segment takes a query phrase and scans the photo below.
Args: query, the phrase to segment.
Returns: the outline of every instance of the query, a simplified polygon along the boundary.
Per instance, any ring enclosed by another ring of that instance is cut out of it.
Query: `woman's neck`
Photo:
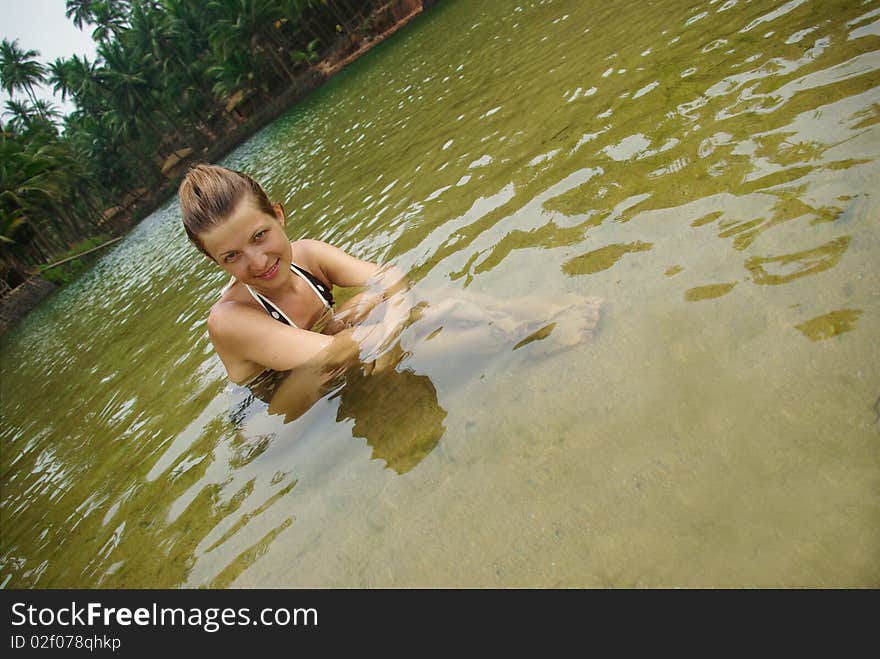
[[[282,298],[290,294],[294,294],[297,289],[298,278],[290,268],[289,266],[285,273],[278,273],[285,278],[283,282],[269,290],[266,290],[259,286],[251,285],[250,287],[254,290],[270,300],[274,300]]]

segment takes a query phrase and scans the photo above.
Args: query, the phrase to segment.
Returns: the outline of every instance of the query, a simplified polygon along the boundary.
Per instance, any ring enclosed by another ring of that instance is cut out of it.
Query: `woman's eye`
[[[233,253],[232,254],[228,254],[224,257],[224,261],[228,263],[230,263],[234,261],[237,256],[237,254]]]
[[[262,230],[258,232],[257,232],[254,237],[255,240],[259,240],[263,238],[263,237],[266,232],[266,230]]]

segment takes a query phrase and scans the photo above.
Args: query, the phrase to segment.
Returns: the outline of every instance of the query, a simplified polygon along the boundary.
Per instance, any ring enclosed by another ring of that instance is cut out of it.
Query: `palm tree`
[[[71,19],[76,27],[82,30],[84,24],[97,25],[92,34],[92,38],[99,42],[108,40],[111,36],[118,39],[125,28],[130,7],[130,3],[126,0],[66,0],[66,17]]]
[[[57,171],[69,163],[59,158],[59,150],[55,141],[47,138],[24,141],[12,134],[4,133],[0,139],[0,212],[0,231],[5,238],[1,242],[6,244],[27,242],[41,260],[47,258],[54,252],[63,248],[64,244],[48,222],[48,217],[56,217],[64,210],[63,171]],[[37,231],[38,227],[46,230]]]
[[[129,125],[129,118],[146,126],[154,135],[161,136],[164,131],[153,121],[152,114],[157,114],[163,118],[168,128],[179,144],[185,140],[178,130],[176,123],[160,105],[155,103],[152,93],[155,87],[150,78],[150,69],[143,60],[139,61],[116,42],[105,42],[98,46],[98,52],[104,61],[104,65],[98,72],[98,81],[107,93],[113,108],[118,111],[120,125]]]
[[[223,61],[208,68],[208,74],[212,76],[215,81],[213,89],[218,96],[231,96],[240,90],[249,91],[260,89],[265,93],[266,89],[260,85],[260,82],[255,74],[256,63],[252,54],[245,50],[237,50],[230,53]]]
[[[44,99],[37,99],[33,107],[38,116],[38,120],[41,129],[52,135],[57,136],[57,125],[62,116],[57,107],[52,103]]]
[[[18,47],[18,40],[3,39],[0,49],[0,87],[12,97],[16,91],[24,91],[30,99],[32,103],[37,104],[33,89],[34,85],[44,82],[46,69],[36,58],[40,53],[35,50],[23,50]]]
[[[201,92],[205,106],[201,111],[209,116],[221,114],[229,127],[236,125],[231,116],[225,112],[223,103],[213,88],[214,81],[208,72],[209,67],[216,63],[208,38],[213,23],[209,21],[203,7],[198,7],[188,0],[164,0],[159,32],[154,50],[157,57],[168,63],[174,63],[173,68],[181,72],[178,76],[169,76],[169,85],[171,89],[183,87],[184,78],[188,78]]]
[[[164,17],[168,25],[169,37],[176,43],[178,48],[188,62],[194,62],[209,50],[209,38],[210,29],[213,24],[209,20],[204,7],[198,7],[188,0],[163,0]]]
[[[33,127],[35,120],[35,114],[33,110],[33,105],[25,101],[18,101],[14,99],[10,99],[5,102],[5,108],[4,117],[8,117],[7,126],[12,132],[19,134],[25,133]]]
[[[292,61],[296,64],[301,62],[312,63],[317,57],[317,46],[321,42],[321,38],[311,25],[308,19],[308,13],[316,3],[316,0],[278,0],[281,10],[286,17],[283,24],[290,34],[290,40],[297,45],[297,49],[292,50],[290,54]]]
[[[97,77],[98,68],[96,62],[89,62],[87,57],[80,58],[75,54],[67,61],[66,72],[69,82],[69,91],[78,107],[89,112],[95,112],[98,106],[98,97],[100,93]]]
[[[90,180],[100,182],[100,188],[95,190],[95,194],[105,205],[120,192],[132,187],[137,180],[143,181],[145,174],[142,163],[150,161],[136,151],[132,142],[122,140],[120,135],[109,125],[108,113],[95,114],[87,112],[75,111],[65,119],[65,136],[74,151],[79,154],[87,169]]]
[[[72,91],[71,66],[71,60],[66,60],[62,58],[57,58],[48,65],[47,82],[52,85],[54,94],[59,94],[63,102],[67,97]]]
[[[9,117],[7,125],[10,130],[21,135],[30,135],[35,131],[46,133],[57,136],[57,128],[56,121],[60,120],[61,116],[56,107],[49,102],[39,98],[36,103],[32,103],[11,99],[5,102],[5,116]]]
[[[94,23],[94,9],[95,5],[100,4],[100,0],[66,0],[66,17],[71,18],[74,24],[78,29],[82,30],[83,24],[90,23]]]
[[[278,77],[294,81],[295,77],[282,53],[286,50],[275,25],[285,16],[278,2],[274,0],[212,0],[206,8],[219,16],[211,35],[213,47],[224,57],[239,49],[246,49],[253,53],[257,62],[261,53],[267,52]]]
[[[198,57],[194,54],[191,61],[187,62],[171,31],[171,23],[163,13],[154,9],[148,4],[133,4],[130,16],[130,29],[125,33],[126,43],[131,47],[134,58],[142,60],[156,82],[153,92],[157,98],[159,106],[173,108],[194,137],[203,144],[206,136],[213,140],[216,136],[205,127],[212,108],[219,106],[220,102],[213,93],[209,82],[196,61]]]

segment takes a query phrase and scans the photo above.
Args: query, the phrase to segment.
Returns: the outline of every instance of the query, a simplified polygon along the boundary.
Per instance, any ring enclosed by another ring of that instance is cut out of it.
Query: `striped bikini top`
[[[331,309],[334,301],[332,291],[327,286],[311,273],[291,262],[290,270],[302,278],[322,301],[326,309]],[[245,285],[248,291],[254,298],[266,311],[271,317],[285,324],[294,327],[298,327],[281,309],[276,306],[264,296],[246,284]],[[232,280],[227,286],[224,291],[236,281]]]

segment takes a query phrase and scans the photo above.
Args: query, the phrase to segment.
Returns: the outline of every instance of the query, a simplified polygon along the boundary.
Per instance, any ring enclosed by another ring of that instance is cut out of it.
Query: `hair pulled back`
[[[179,197],[185,230],[190,241],[202,252],[211,258],[198,236],[228,219],[241,201],[249,197],[255,207],[268,214],[274,214],[273,206],[262,187],[251,177],[241,172],[210,164],[198,164],[188,171],[179,188]]]

